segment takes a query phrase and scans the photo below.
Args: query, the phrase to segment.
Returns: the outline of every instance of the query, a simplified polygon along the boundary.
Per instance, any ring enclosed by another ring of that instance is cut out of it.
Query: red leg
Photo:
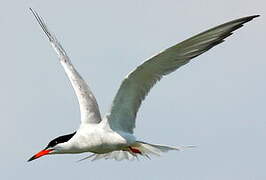
[[[129,148],[133,153],[142,154],[140,150],[136,148],[132,148],[130,145]]]

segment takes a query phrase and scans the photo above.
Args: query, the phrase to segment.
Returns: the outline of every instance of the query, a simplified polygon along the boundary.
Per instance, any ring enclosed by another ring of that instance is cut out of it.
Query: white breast
[[[95,124],[93,125],[91,124],[87,126],[81,126],[80,128],[74,136],[67,142],[63,144],[65,153],[73,153],[92,152],[102,154],[100,153],[105,153],[117,150],[120,150],[131,145],[132,144],[136,141],[135,137],[131,134],[126,133],[122,132],[118,132],[112,131],[113,130],[107,128],[103,128],[101,124]]]

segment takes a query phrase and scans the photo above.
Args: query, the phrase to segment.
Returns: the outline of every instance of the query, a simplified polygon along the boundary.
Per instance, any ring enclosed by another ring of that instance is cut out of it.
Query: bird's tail
[[[139,141],[136,142],[136,143],[130,146],[119,151],[113,151],[108,153],[102,154],[93,154],[88,157],[81,159],[80,161],[90,158],[92,158],[92,162],[93,161],[101,159],[113,159],[119,161],[126,159],[124,160],[132,160],[139,159],[139,157],[143,157],[146,158],[151,159],[150,156],[152,155],[159,156],[163,153],[167,152],[171,150],[175,150],[178,151],[182,149],[187,148],[193,147],[195,146],[191,146],[179,147],[181,148],[167,146],[161,145],[157,145]]]

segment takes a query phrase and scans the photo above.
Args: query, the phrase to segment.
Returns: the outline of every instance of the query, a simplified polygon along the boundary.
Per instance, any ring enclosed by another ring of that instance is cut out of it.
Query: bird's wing
[[[135,126],[135,120],[137,112],[143,100],[153,86],[158,81],[164,76],[174,71],[187,63],[193,58],[207,51],[213,47],[223,42],[225,38],[231,35],[233,31],[243,26],[243,24],[259,16],[255,15],[256,16],[243,17],[218,26],[201,33],[186,40],[165,50],[149,59],[141,65],[139,66],[124,79],[113,101],[110,112],[106,116],[110,126],[112,129],[125,132],[132,133]]]
[[[99,123],[101,120],[101,118],[97,102],[93,94],[86,83],[76,70],[72,64],[66,52],[56,38],[48,29],[42,18],[40,17],[36,11],[31,8],[30,9],[31,11],[49,40],[52,46],[56,52],[65,71],[73,87],[79,103],[81,116],[81,123],[89,124],[92,123]]]

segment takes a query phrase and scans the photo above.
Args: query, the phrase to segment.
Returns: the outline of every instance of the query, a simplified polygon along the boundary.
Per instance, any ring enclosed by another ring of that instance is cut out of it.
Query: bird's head
[[[41,151],[37,153],[28,160],[28,162],[36,159],[41,157],[45,155],[56,154],[64,153],[62,151],[62,147],[60,146],[61,144],[66,142],[70,140],[75,134],[77,132],[74,132],[74,133],[66,135],[60,136],[56,138],[49,142],[47,146]]]

